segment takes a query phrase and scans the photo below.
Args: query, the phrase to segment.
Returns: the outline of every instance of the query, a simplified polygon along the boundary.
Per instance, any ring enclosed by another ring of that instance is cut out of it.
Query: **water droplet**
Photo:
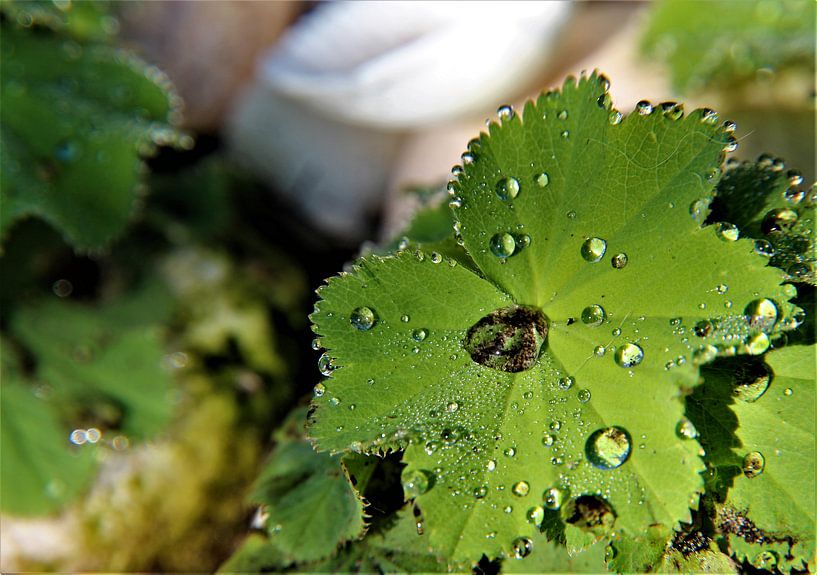
[[[769,337],[765,332],[761,332],[752,335],[747,338],[745,345],[746,352],[751,355],[760,355],[769,349],[770,343]]]
[[[713,125],[717,124],[718,120],[718,114],[713,110],[706,108],[702,108],[701,113],[700,122],[709,125]]]
[[[428,330],[424,328],[415,329],[412,333],[412,337],[415,341],[420,342],[424,341],[428,335]]]
[[[513,447],[509,447],[505,449],[503,453],[508,457],[514,457],[516,453],[516,449]]]
[[[609,124],[613,125],[617,125],[621,123],[623,116],[620,111],[616,110],[612,110],[608,116],[608,120]]]
[[[551,435],[546,433],[543,437],[542,440],[542,444],[546,447],[551,447],[555,442],[555,438]]]
[[[605,310],[599,305],[595,304],[584,308],[581,314],[581,319],[584,324],[592,327],[596,327],[602,324],[605,319]]]
[[[757,401],[768,389],[771,379],[771,373],[764,363],[747,362],[742,364],[739,369],[735,372],[733,382],[733,392],[736,398],[742,401],[750,403]]]
[[[758,329],[765,332],[771,331],[778,318],[778,309],[775,303],[767,297],[749,302],[743,313],[746,315],[751,327]]]
[[[748,478],[751,479],[760,475],[763,473],[765,465],[765,458],[760,452],[754,451],[746,454],[743,460],[742,467],[744,475]]]
[[[703,223],[708,211],[708,201],[701,199],[695,201],[690,204],[690,214],[695,222]]]
[[[603,345],[599,345],[595,347],[594,348],[593,352],[596,357],[602,357],[606,354],[606,349]]]
[[[497,110],[497,115],[500,119],[505,121],[509,120],[513,118],[515,114],[512,106],[508,105],[501,105]]]
[[[710,335],[714,328],[713,324],[708,320],[701,320],[694,325],[693,331],[695,335],[699,337],[704,338]]]
[[[513,485],[512,489],[512,493],[518,497],[522,497],[527,496],[530,490],[530,487],[527,481],[519,481]]]
[[[581,256],[587,261],[593,263],[600,262],[606,251],[606,241],[597,237],[593,237],[585,240],[581,247]]]
[[[622,252],[623,253],[619,253],[612,257],[611,262],[612,267],[616,269],[621,269],[625,267],[628,262],[628,258],[627,254]]]
[[[600,108],[607,109],[612,105],[612,100],[611,96],[607,93],[603,93],[603,94],[599,96],[597,100],[597,104]]]
[[[511,177],[507,177],[498,181],[495,187],[496,194],[502,201],[508,201],[516,198],[520,190],[520,185],[517,179]]]
[[[549,425],[549,429],[552,431],[558,431],[560,430],[562,425],[561,421],[557,420],[553,420]]]
[[[315,397],[321,397],[325,394],[326,388],[323,384],[319,383],[315,385],[313,389],[313,393]]]
[[[496,460],[491,459],[493,460],[488,460],[487,464],[486,462],[486,467],[488,471],[494,471],[496,468],[496,464],[497,464]]]
[[[786,231],[792,228],[797,221],[799,216],[795,210],[787,208],[770,210],[764,217],[761,223],[761,231],[767,235],[775,231]]]
[[[783,392],[786,397],[791,396],[793,395],[793,391],[792,388],[785,388],[784,392]]]
[[[374,311],[368,307],[358,307],[351,312],[350,319],[350,323],[359,330],[363,331],[367,331],[375,325],[377,321],[377,317]]]
[[[333,406],[338,406],[340,403],[340,399],[336,397],[333,397],[329,399],[329,404]],[[337,430],[339,431],[343,429],[342,426]]]
[[[727,153],[735,151],[738,147],[738,142],[733,136],[729,136],[722,150]]]
[[[526,557],[531,553],[533,546],[531,539],[524,537],[520,537],[513,540],[511,548],[512,548],[513,556],[517,559],[522,559]]]
[[[405,500],[413,499],[427,492],[430,486],[430,480],[428,472],[423,470],[406,468],[402,475],[402,483]]]
[[[526,516],[527,521],[537,527],[541,526],[542,522],[544,518],[544,508],[540,506],[536,506],[531,508],[527,511]]]
[[[534,177],[534,181],[538,187],[543,188],[549,185],[549,176],[546,172],[542,172]]]
[[[739,238],[739,230],[737,226],[733,224],[726,222],[722,222],[717,224],[716,231],[718,235],[721,240],[730,242],[735,241]]]
[[[558,119],[563,121],[567,119],[568,117],[568,111],[566,110],[561,110],[557,115]]]
[[[406,323],[408,323],[410,320],[410,316],[406,314],[405,314],[400,317],[401,322]]]
[[[65,279],[58,279],[52,286],[52,291],[57,297],[61,298],[65,298],[71,295],[73,291],[73,285],[69,280]]]
[[[334,361],[328,354],[325,353],[321,355],[318,361],[318,368],[321,374],[327,377],[331,376],[335,368]]]
[[[676,427],[676,431],[677,435],[683,439],[692,439],[697,438],[698,434],[697,430],[694,425],[690,420],[683,416]]]
[[[717,294],[722,295],[728,292],[729,287],[725,284],[719,284],[715,286],[715,290]]]
[[[571,133],[567,130],[565,130],[561,132],[560,136],[564,139],[568,139],[570,134]]]
[[[587,389],[582,389],[577,392],[577,398],[580,403],[586,403],[590,400],[591,396],[591,392]]]
[[[575,381],[574,377],[569,376],[558,378],[557,385],[561,390],[565,391],[571,388]]]
[[[636,105],[635,110],[639,115],[644,116],[651,114],[653,109],[651,104],[645,100],[640,100]]]
[[[464,346],[474,361],[491,368],[512,373],[527,370],[535,364],[541,347],[547,337],[548,325],[546,318],[538,309],[520,306],[498,309],[485,316],[469,329],[464,342]]]
[[[616,328],[611,331],[611,335],[617,337],[621,335],[621,330],[620,328]]]
[[[459,408],[459,404],[456,402],[451,402],[447,404],[446,409],[449,413],[453,413],[457,411]]]
[[[568,219],[573,220],[575,219],[577,215],[575,211],[573,210],[569,210],[566,215]]]
[[[551,510],[557,510],[561,508],[566,494],[560,488],[552,487],[545,491],[543,498],[545,507]]]
[[[488,490],[487,486],[482,485],[484,486],[480,486],[473,489],[473,496],[478,499],[480,499],[484,498],[487,494]]]
[[[615,362],[621,367],[627,368],[637,366],[642,362],[644,355],[643,349],[638,345],[631,343],[626,343],[616,349],[614,356]]]
[[[489,244],[491,252],[498,258],[508,258],[515,252],[516,246],[516,241],[513,235],[506,232],[494,234],[491,239]]]
[[[442,262],[443,258],[441,254],[437,252],[432,252],[430,255],[430,261],[435,264],[438,264]]]
[[[603,429],[599,429],[589,436],[585,447],[585,451],[588,459],[593,465],[601,469],[613,469],[619,467],[629,458],[631,450],[631,443],[628,432],[618,427],[609,427]]]
[[[87,431],[84,429],[74,429],[69,435],[69,440],[72,444],[77,445],[81,445],[85,444],[88,440],[87,435]]]

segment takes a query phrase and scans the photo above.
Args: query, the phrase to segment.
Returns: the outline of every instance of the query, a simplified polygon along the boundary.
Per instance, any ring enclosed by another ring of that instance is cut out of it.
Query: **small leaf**
[[[3,512],[15,515],[37,515],[56,511],[77,496],[89,484],[96,466],[93,447],[85,446],[76,449],[69,441],[68,434],[59,422],[58,412],[51,402],[36,396],[32,389],[24,383],[14,365],[14,359],[8,350],[9,344],[4,340],[2,370],[3,386],[0,402],[2,409],[0,416],[0,438],[3,457],[0,480],[2,508]]]
[[[817,514],[815,476],[815,372],[815,355],[817,347],[813,346],[794,346],[769,353],[765,358],[774,375],[768,389],[755,402],[736,402],[733,408],[740,423],[736,433],[742,446],[732,449],[743,465],[743,473],[735,478],[733,487],[729,492],[725,505],[741,513],[763,534],[766,541],[781,541],[788,537],[798,545],[799,557],[814,567],[815,545],[815,518]]]
[[[139,155],[151,155],[157,143],[178,143],[180,136],[168,125],[173,112],[167,80],[132,57],[102,45],[83,45],[46,33],[31,34],[4,23],[0,43],[4,81],[0,89],[3,105],[0,111],[0,142],[3,148],[0,196],[3,206],[0,228],[4,237],[15,220],[31,215],[42,217],[62,232],[72,245],[83,250],[102,248],[122,232],[136,207],[140,176],[144,169]]]
[[[359,537],[364,531],[362,502],[352,487],[341,464],[341,457],[316,452],[306,440],[279,435],[279,443],[258,479],[250,497],[253,502],[264,505],[268,515],[267,526],[272,542],[290,561],[303,562],[314,561],[334,554],[341,543]],[[305,414],[301,409],[291,415],[291,420],[297,420]]]

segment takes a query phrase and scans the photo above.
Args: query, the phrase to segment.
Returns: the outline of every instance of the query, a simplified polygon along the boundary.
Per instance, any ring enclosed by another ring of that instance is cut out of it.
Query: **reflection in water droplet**
[[[606,241],[600,238],[593,237],[585,240],[581,247],[581,255],[587,262],[595,263],[601,260],[606,251]]]
[[[626,253],[619,253],[612,257],[611,262],[612,267],[616,269],[622,269],[627,265],[628,261],[628,257]]]
[[[565,493],[557,487],[553,487],[545,491],[544,496],[544,506],[551,510],[559,510],[563,504]]]
[[[577,394],[577,398],[580,403],[587,403],[591,398],[591,392],[587,389],[580,389]]]
[[[321,355],[318,361],[318,368],[321,374],[328,377],[331,376],[335,368],[332,358],[325,353]]]
[[[527,481],[519,481],[513,485],[512,489],[512,493],[518,497],[522,497],[527,496],[530,490],[530,487]]]
[[[790,208],[773,209],[767,213],[761,223],[761,231],[767,235],[776,231],[785,231],[791,229],[797,221],[799,216],[797,212]]]
[[[541,188],[548,186],[549,182],[549,176],[546,172],[542,172],[534,177],[534,180],[537,186]]]
[[[683,416],[676,427],[676,431],[677,435],[683,439],[692,439],[697,438],[698,434],[697,430],[694,425],[690,420]]]
[[[513,556],[517,559],[522,559],[528,556],[531,552],[533,547],[533,543],[529,538],[525,537],[519,537],[512,542],[512,548]]]
[[[480,499],[484,498],[487,494],[488,490],[487,486],[482,485],[484,486],[479,486],[474,488],[473,491],[473,496],[478,499]]]
[[[778,318],[778,309],[775,303],[767,297],[750,302],[745,308],[744,313],[746,315],[751,327],[758,329],[765,332],[771,331]]]
[[[628,434],[624,429],[617,427],[610,427],[603,429],[599,429],[590,435],[586,443],[585,450],[588,460],[595,466],[601,469],[613,469],[619,467],[629,458],[631,450],[631,442]]]
[[[375,312],[370,307],[358,307],[351,312],[350,319],[350,323],[359,330],[363,331],[367,331],[373,327],[377,320]]]
[[[752,335],[747,338],[745,345],[745,351],[751,355],[760,355],[769,349],[770,345],[770,337],[765,333],[761,332]]]
[[[540,349],[547,336],[548,324],[544,315],[537,308],[523,307],[510,307],[496,310],[485,316],[469,329],[463,344],[474,361],[491,368],[512,373],[526,370],[532,367],[538,358]]]
[[[544,508],[540,506],[536,506],[529,509],[526,514],[526,518],[528,522],[538,527],[540,526],[544,518]]]
[[[402,475],[402,483],[405,500],[413,499],[427,492],[430,486],[429,473],[423,470],[406,468]]]
[[[596,327],[602,324],[605,318],[605,310],[599,305],[590,305],[592,306],[585,307],[581,314],[581,319],[584,324],[592,327]]]
[[[745,476],[750,479],[757,477],[763,473],[765,466],[765,458],[760,452],[754,451],[746,454],[743,460],[742,468]]]
[[[615,362],[622,367],[627,368],[639,365],[642,362],[644,355],[643,349],[638,345],[631,343],[627,343],[618,347],[614,355]]]
[[[494,234],[491,239],[489,245],[492,254],[499,258],[508,258],[515,252],[516,246],[516,242],[514,237],[512,234],[505,232]]]
[[[611,125],[617,125],[621,123],[623,116],[620,111],[616,110],[612,110],[608,116],[608,120]]]
[[[733,393],[737,399],[750,403],[757,401],[768,389],[771,379],[771,373],[768,367],[764,363],[752,362],[743,362],[740,366],[734,373],[733,382]]]
[[[557,385],[560,389],[564,391],[570,389],[575,382],[574,378],[570,376],[566,376],[558,379],[557,381]]]
[[[542,444],[546,447],[550,447],[554,444],[555,440],[554,436],[551,435],[546,433],[543,437],[542,440]]]
[[[323,384],[319,383],[315,385],[313,389],[313,393],[315,397],[321,397],[325,394],[326,388]]]
[[[416,329],[412,332],[412,337],[415,341],[420,342],[424,341],[428,335],[428,330],[424,328]]]
[[[726,222],[722,222],[716,225],[716,231],[718,236],[721,240],[730,242],[738,240],[740,234],[737,226],[733,224]]]
[[[495,187],[496,194],[502,201],[508,201],[516,198],[520,190],[520,186],[519,181],[512,177],[504,178],[498,181]]]
[[[653,109],[651,104],[645,100],[640,100],[636,105],[636,111],[639,115],[644,116],[651,114]]]
[[[606,352],[606,348],[603,346],[599,345],[594,348],[593,352],[596,357],[600,357],[604,356]]]
[[[508,105],[501,105],[497,110],[497,114],[500,119],[505,121],[509,120],[513,118],[515,114],[512,106]]]

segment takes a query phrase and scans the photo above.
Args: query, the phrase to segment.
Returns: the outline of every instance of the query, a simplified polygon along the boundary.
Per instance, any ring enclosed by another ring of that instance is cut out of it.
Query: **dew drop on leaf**
[[[511,177],[507,177],[498,181],[495,188],[496,194],[502,201],[508,201],[516,198],[520,190],[520,185],[517,179]]]
[[[767,298],[762,298],[751,302],[745,307],[744,314],[746,315],[751,327],[765,331],[770,331],[777,320],[778,314],[778,309],[776,304],[771,300]]]
[[[510,257],[516,251],[516,240],[512,234],[506,232],[502,232],[493,235],[489,243],[490,250],[493,255],[502,259]]]
[[[593,352],[595,356],[599,357],[603,357],[606,353],[606,349],[603,345],[599,345],[595,347],[594,348]]]
[[[619,467],[629,458],[631,450],[631,443],[628,432],[620,428],[614,426],[595,431],[587,440],[585,450],[588,460],[595,466],[601,469],[613,469]]]
[[[542,172],[534,177],[534,181],[538,187],[543,188],[549,185],[549,176],[546,172]]]
[[[377,317],[374,311],[370,307],[359,307],[353,310],[350,316],[350,323],[359,330],[363,331],[367,331],[375,325],[377,321]]]
[[[401,322],[406,323],[408,323],[410,320],[410,316],[406,314],[403,314],[400,318]]]
[[[729,242],[736,241],[739,237],[739,230],[737,226],[733,224],[726,222],[722,222],[717,224],[716,231],[718,236],[721,240]]]
[[[546,433],[543,437],[542,440],[542,444],[546,447],[550,447],[554,444],[555,440],[554,436],[551,435]]]
[[[769,349],[770,345],[770,337],[765,333],[761,332],[752,335],[746,340],[745,347],[746,352],[751,355],[760,355]]]
[[[315,397],[321,397],[325,394],[326,388],[323,384],[319,383],[315,385],[313,389],[313,393]]]
[[[796,222],[798,218],[798,214],[795,210],[788,208],[770,210],[764,217],[761,223],[761,231],[767,235],[775,231],[785,231],[790,229]]]
[[[593,237],[585,240],[581,247],[581,256],[587,261],[593,263],[599,262],[605,254],[607,245],[605,240],[597,237]]]
[[[608,120],[611,125],[617,125],[621,123],[623,116],[618,110],[614,110],[609,113]]]
[[[582,389],[577,392],[577,398],[580,403],[587,403],[591,398],[591,392],[587,389]]]
[[[402,476],[402,483],[405,500],[412,499],[427,492],[430,486],[429,474],[423,470],[415,469],[407,469]]]
[[[435,264],[437,264],[441,263],[443,259],[441,254],[437,252],[432,252],[430,256],[430,261]]]
[[[754,451],[746,454],[743,459],[742,468],[744,474],[747,478],[751,479],[760,475],[763,473],[765,465],[765,458],[760,452]]]
[[[584,308],[581,314],[581,319],[584,324],[593,327],[601,325],[605,318],[605,311],[600,305],[594,304],[595,305],[588,306]]]
[[[531,553],[533,546],[531,539],[524,537],[520,537],[515,539],[512,543],[512,550],[513,554],[516,559],[522,559],[526,557]]]
[[[501,105],[497,110],[497,116],[502,120],[509,120],[513,118],[515,114],[512,106],[508,105]]]
[[[335,368],[332,357],[325,353],[321,355],[318,361],[318,368],[321,374],[328,377],[331,376]]]
[[[697,430],[692,422],[688,418],[684,417],[679,421],[676,427],[676,431],[677,435],[683,439],[692,439],[697,438],[698,434]]]
[[[614,356],[615,362],[621,367],[628,368],[639,365],[644,358],[644,353],[641,347],[632,343],[626,343],[616,349]]]
[[[769,386],[771,379],[771,373],[764,363],[744,362],[734,374],[733,383],[733,393],[736,398],[742,401],[749,403],[755,402],[765,393]]]
[[[545,507],[551,510],[557,510],[561,508],[565,497],[564,491],[556,487],[552,487],[545,491],[543,498]]]
[[[547,336],[548,324],[544,315],[536,308],[517,306],[495,310],[482,318],[468,330],[463,345],[475,362],[490,368],[513,373],[529,369],[534,365],[539,355],[539,351]]]
[[[612,257],[611,262],[612,267],[616,269],[622,269],[626,266],[628,262],[628,258],[627,254],[622,252],[623,253],[619,253]]]
[[[481,486],[474,488],[473,493],[474,497],[478,499],[480,499],[484,498],[487,494],[488,490],[487,486]]]
[[[571,388],[575,382],[574,378],[570,376],[566,376],[558,379],[557,381],[557,385],[559,389],[565,391]]]
[[[529,482],[524,481],[519,481],[512,486],[512,493],[518,497],[522,497],[527,496],[530,490]]]
[[[561,110],[557,115],[558,119],[563,121],[567,119],[568,117],[568,111],[566,110]]]
[[[653,108],[649,101],[644,100],[640,100],[636,105],[636,111],[639,115],[646,116],[652,113]]]
[[[714,328],[713,324],[708,320],[702,320],[694,325],[693,331],[696,336],[703,338],[709,336],[712,332]]]
[[[526,517],[527,521],[537,527],[541,526],[542,522],[544,518],[544,508],[540,506],[535,506],[526,511]]]
[[[415,341],[420,342],[424,341],[428,335],[428,330],[424,328],[415,329],[412,333],[412,337]]]

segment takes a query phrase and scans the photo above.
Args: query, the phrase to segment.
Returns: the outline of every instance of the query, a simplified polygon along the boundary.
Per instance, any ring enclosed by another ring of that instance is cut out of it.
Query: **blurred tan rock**
[[[273,45],[286,27],[294,20],[303,8],[303,2],[282,2],[218,0],[207,2],[125,2],[120,4],[121,36],[125,43],[133,47],[146,59],[166,72],[175,85],[185,104],[183,118],[184,127],[203,132],[212,132],[218,130],[237,93],[253,76],[257,58],[261,52]]]

